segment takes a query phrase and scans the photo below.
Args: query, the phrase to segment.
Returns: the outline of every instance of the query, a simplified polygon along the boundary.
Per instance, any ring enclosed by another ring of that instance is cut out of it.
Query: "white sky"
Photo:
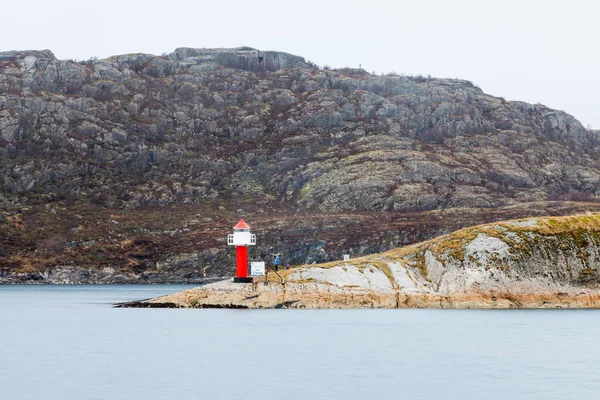
[[[82,0],[3,0],[1,5],[0,50],[50,49],[60,58],[86,59],[135,52],[161,54],[179,47],[235,47],[244,45],[264,50],[279,50],[299,55],[319,65],[361,67],[379,73],[393,72],[468,79],[488,93],[508,99],[542,103],[572,114],[584,124],[600,129],[600,47],[600,2],[593,0],[504,0],[500,1],[470,0],[368,0],[308,0],[298,1],[276,0],[195,0],[100,0],[93,2]]]

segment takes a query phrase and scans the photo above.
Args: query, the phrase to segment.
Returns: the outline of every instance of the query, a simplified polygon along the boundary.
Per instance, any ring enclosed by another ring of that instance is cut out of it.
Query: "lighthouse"
[[[253,281],[251,277],[248,277],[248,246],[255,245],[256,243],[256,235],[250,233],[250,227],[241,219],[233,228],[234,233],[228,235],[227,242],[228,245],[236,246],[236,273],[234,278],[234,282],[243,283],[250,283]]]

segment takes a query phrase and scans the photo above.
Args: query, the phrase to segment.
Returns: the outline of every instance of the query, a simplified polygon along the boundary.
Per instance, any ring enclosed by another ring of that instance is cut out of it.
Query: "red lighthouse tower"
[[[234,282],[245,283],[250,283],[253,281],[251,277],[248,277],[248,246],[256,244],[256,236],[250,233],[250,228],[242,219],[233,227],[234,233],[228,235],[227,242],[228,245],[236,246],[236,273],[234,278]]]

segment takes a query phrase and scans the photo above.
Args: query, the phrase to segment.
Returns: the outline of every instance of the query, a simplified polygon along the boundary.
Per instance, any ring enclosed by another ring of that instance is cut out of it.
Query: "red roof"
[[[245,223],[243,219],[242,219],[238,222],[239,223],[232,228],[234,229],[250,229],[250,227]]]

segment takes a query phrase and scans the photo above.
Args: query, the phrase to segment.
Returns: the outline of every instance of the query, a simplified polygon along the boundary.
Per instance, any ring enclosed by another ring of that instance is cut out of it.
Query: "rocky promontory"
[[[121,305],[132,307],[237,308],[408,308],[412,307],[451,308],[600,308],[600,289],[598,285],[600,277],[600,214],[587,214],[567,217],[544,217],[506,221],[470,227],[428,241],[378,254],[346,261],[338,261],[325,264],[300,266],[287,270],[269,272],[266,278],[258,278],[251,284],[234,283],[229,279],[168,296]]]

